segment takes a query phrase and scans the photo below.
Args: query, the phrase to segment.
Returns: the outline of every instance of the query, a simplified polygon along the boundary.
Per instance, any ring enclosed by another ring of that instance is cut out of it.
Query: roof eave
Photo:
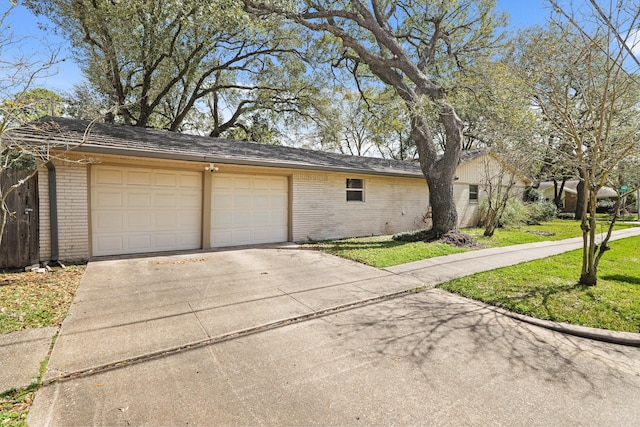
[[[409,178],[425,178],[421,173],[398,172],[390,171],[372,170],[353,168],[322,166],[302,163],[270,161],[260,160],[231,158],[180,152],[164,152],[140,150],[117,147],[99,146],[86,143],[67,151],[74,151],[88,153],[116,155],[167,160],[176,160],[234,165],[265,167],[303,170],[324,171],[398,177]]]

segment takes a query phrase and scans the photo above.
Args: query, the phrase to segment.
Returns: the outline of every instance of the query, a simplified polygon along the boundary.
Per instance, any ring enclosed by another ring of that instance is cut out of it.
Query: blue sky
[[[510,16],[510,28],[520,28],[537,24],[543,24],[548,16],[550,11],[545,0],[498,0],[497,5],[497,9],[503,11],[508,12]]]
[[[16,36],[28,38],[22,45],[22,53],[28,56],[32,54],[36,55],[43,50],[43,45],[58,46],[62,48],[60,56],[66,60],[57,66],[55,75],[48,77],[42,81],[38,82],[38,86],[46,87],[59,92],[70,92],[75,84],[82,80],[80,68],[72,61],[70,52],[64,48],[65,44],[63,39],[53,34],[41,31],[37,23],[43,19],[34,17],[24,6],[18,6],[13,10],[6,23],[10,25]],[[510,16],[510,30],[537,24],[543,24],[550,11],[545,5],[545,0],[498,0],[497,5],[498,10],[508,12]]]

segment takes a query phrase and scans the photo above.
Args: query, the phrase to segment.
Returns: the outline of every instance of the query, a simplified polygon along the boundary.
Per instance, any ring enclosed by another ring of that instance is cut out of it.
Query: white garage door
[[[145,168],[98,166],[92,166],[91,187],[92,236],[93,256],[190,249],[201,248],[202,173]]]
[[[219,174],[214,174],[212,183],[211,236],[211,246],[216,247],[266,243],[283,242],[288,240],[288,181],[286,177],[274,176]]]

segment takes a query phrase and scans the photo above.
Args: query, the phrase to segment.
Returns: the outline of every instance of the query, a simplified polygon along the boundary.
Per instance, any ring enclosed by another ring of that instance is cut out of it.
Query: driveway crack
[[[289,293],[279,288],[276,288],[285,295],[290,297],[291,298],[295,301],[307,308],[313,312],[314,312],[317,310],[312,307],[306,304],[300,300],[295,297],[292,293]]]
[[[211,338],[211,336],[199,317],[196,310],[193,308],[190,302],[188,302],[188,305],[191,312],[195,317],[198,323],[202,330],[205,334],[207,338]]]

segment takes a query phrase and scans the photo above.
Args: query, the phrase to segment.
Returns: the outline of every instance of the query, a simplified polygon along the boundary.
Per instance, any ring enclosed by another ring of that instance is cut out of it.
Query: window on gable
[[[346,181],[346,201],[357,201],[364,202],[364,186],[363,179],[359,179],[347,178]]]
[[[477,203],[478,201],[478,185],[469,185],[469,201],[473,203]]]

